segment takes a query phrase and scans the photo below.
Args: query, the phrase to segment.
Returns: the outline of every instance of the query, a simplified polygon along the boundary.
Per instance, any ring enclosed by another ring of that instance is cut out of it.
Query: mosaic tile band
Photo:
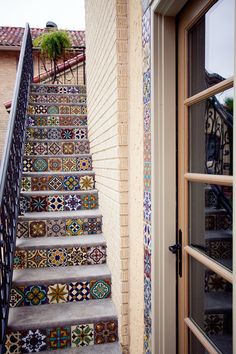
[[[98,217],[96,218],[89,218],[67,219],[62,218],[54,220],[53,219],[43,220],[31,220],[33,221],[26,220],[22,220],[18,221],[17,228],[17,238],[40,237],[55,237],[74,236],[78,236],[98,234],[102,233],[102,217]]]
[[[52,191],[50,190],[57,191],[68,191],[91,190],[95,188],[95,184],[94,175],[85,174],[87,175],[60,175],[42,176],[26,177],[22,177],[21,184],[21,192],[36,191]]]
[[[61,142],[56,140],[51,136],[52,142],[44,142],[39,141],[37,142],[29,141],[25,144],[25,148],[24,155],[27,156],[35,156],[56,155],[54,156],[61,155],[70,155],[89,154],[90,152],[89,144],[88,140],[79,141],[73,142]],[[79,136],[87,137],[85,132],[81,129],[76,132],[75,139],[80,139]],[[57,134],[57,131],[49,131],[49,133],[52,136]],[[71,133],[68,129],[63,132],[69,136]]]
[[[86,324],[75,324],[70,326],[53,328],[39,329],[31,329],[24,331],[8,332],[6,345],[7,353],[26,353],[39,352],[47,350],[49,351],[59,349],[63,349],[71,347],[82,347],[92,345],[96,345],[108,343],[113,343],[118,341],[118,324],[116,319],[108,321],[103,321]]]
[[[28,114],[70,114],[74,115],[83,114],[87,114],[87,107],[85,104],[77,105],[67,105],[67,106],[63,104],[61,105],[50,105],[36,104],[32,104],[28,106]]]
[[[65,85],[67,86],[59,85],[31,85],[31,93],[46,93],[65,94],[86,94],[86,86],[74,86]]]
[[[21,250],[17,249],[15,252],[14,263],[13,269],[39,268],[52,267],[61,267],[72,266],[85,265],[102,264],[106,263],[106,246],[93,246],[89,247],[85,247],[53,248],[47,249],[25,250]]]
[[[62,127],[67,126],[71,127],[76,126],[86,126],[87,124],[87,116],[74,116],[76,117],[68,116],[55,116],[53,115],[49,116],[39,115],[41,116],[28,115],[27,122],[27,126],[30,127],[37,127],[46,126],[50,127],[51,126],[55,127],[60,126]]]
[[[53,158],[44,156],[46,157],[29,158],[23,158],[23,172],[44,172],[48,171],[57,172],[85,171],[92,171],[92,160],[91,156],[81,157],[57,157]]]
[[[47,103],[85,103],[87,102],[87,98],[86,95],[72,95],[74,94],[68,95],[64,95],[66,96],[61,95],[43,94],[31,94],[29,97],[30,104],[31,103],[42,103],[40,104]]]
[[[55,212],[68,211],[89,210],[98,209],[98,196],[97,192],[93,192],[93,194],[86,193],[78,195],[78,194],[45,196],[42,195],[38,196],[20,196],[20,215],[30,212]],[[54,183],[58,183],[55,180]]]
[[[11,307],[33,306],[49,304],[72,302],[76,302],[100,299],[111,298],[111,279],[94,279],[89,281],[80,281],[65,283],[56,283],[45,285],[39,284],[15,286],[11,289],[10,304]]]
[[[87,127],[73,128],[58,128],[54,127],[44,128],[32,128],[32,127],[27,129],[26,134],[26,139],[28,140],[33,139],[31,140],[38,139],[57,140],[64,139],[62,140],[73,139],[78,140],[82,139],[86,139],[88,138]]]

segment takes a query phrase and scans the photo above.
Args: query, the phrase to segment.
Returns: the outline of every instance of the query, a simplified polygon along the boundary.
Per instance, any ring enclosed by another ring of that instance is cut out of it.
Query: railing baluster
[[[1,304],[0,321],[0,353],[3,354],[5,351],[5,344],[10,298],[11,285],[12,281],[13,265],[16,237],[16,233],[18,213],[18,205],[20,190],[20,184],[22,171],[23,151],[23,147],[26,123],[26,113],[29,91],[33,76],[32,42],[29,25],[27,24],[25,30],[21,50],[17,73],[16,81],[10,115],[5,148],[1,166],[0,181],[0,265],[1,272],[0,279],[0,300]]]

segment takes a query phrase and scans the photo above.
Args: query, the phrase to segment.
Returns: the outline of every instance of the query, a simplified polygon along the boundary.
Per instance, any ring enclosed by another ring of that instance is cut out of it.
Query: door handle
[[[181,247],[181,245],[177,243],[178,244],[176,244],[169,246],[169,251],[174,254],[177,254],[178,251]]]
[[[177,260],[176,258],[177,263],[178,273],[179,277],[182,277],[182,231],[183,230],[179,229],[178,236],[178,243],[174,244],[170,246],[169,247],[169,251],[177,256]]]

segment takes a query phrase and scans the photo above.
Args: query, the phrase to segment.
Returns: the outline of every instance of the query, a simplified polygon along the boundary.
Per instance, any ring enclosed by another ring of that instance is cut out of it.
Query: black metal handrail
[[[12,103],[6,140],[5,148],[1,164],[0,185],[0,246],[1,250],[0,257],[0,300],[1,304],[0,321],[0,353],[5,353],[5,345],[6,333],[9,309],[10,296],[13,268],[14,255],[16,240],[16,234],[21,180],[23,160],[23,154],[26,126],[26,113],[30,86],[33,76],[32,42],[29,25],[26,25],[20,55]]]

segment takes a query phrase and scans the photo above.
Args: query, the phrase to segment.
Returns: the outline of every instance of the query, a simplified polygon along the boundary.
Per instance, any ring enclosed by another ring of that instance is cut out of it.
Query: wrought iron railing
[[[86,85],[86,65],[85,46],[80,46],[75,48],[65,50],[62,57],[58,61],[55,68],[52,60],[48,60],[41,54],[40,49],[36,48],[33,49],[33,53],[35,66],[35,74],[34,81],[35,83],[50,82],[57,84],[63,84]]]
[[[5,353],[5,342],[9,308],[10,296],[13,268],[14,255],[16,240],[16,235],[19,201],[20,190],[23,160],[23,151],[24,147],[27,106],[30,86],[33,76],[32,42],[29,25],[27,23],[25,30],[20,55],[14,92],[10,115],[5,148],[1,163],[0,186],[0,246],[1,250],[0,257],[0,285],[1,289],[0,300],[1,304],[0,321],[0,353]]]

